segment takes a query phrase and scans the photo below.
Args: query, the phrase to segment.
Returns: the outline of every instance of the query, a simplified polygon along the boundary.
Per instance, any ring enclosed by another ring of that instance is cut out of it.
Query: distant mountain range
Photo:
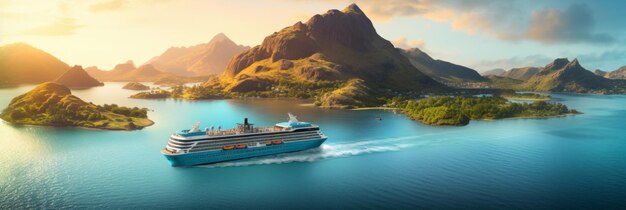
[[[559,58],[544,67],[538,72],[528,79],[527,81],[520,85],[520,88],[529,90],[542,91],[571,92],[589,92],[594,90],[598,90],[610,88],[610,82],[605,78],[598,76],[582,67],[579,63],[577,59],[570,61],[565,58]]]
[[[64,73],[58,78],[54,82],[65,86],[71,88],[85,88],[99,86],[103,86],[104,84],[90,76],[82,67],[77,65],[71,68]]]
[[[145,65],[151,65],[162,71],[183,76],[203,76],[220,74],[225,70],[230,58],[250,48],[249,47],[236,44],[221,32],[211,39],[208,43],[187,47],[173,47],[168,49],[163,53],[147,62]]]
[[[484,82],[488,79],[483,78],[479,73],[472,69],[445,61],[434,59],[424,52],[417,48],[407,49],[408,50],[399,49],[402,54],[406,56],[413,65],[419,70],[429,76],[441,82],[448,83],[479,82]]]
[[[505,72],[505,70],[501,68],[498,68],[494,69],[482,72],[481,75],[485,76],[494,75],[499,76]]]
[[[616,70],[608,72],[603,71],[598,69],[594,70],[594,72],[593,73],[599,76],[601,76],[609,79],[613,79],[626,80],[626,66],[622,66]]]
[[[539,67],[525,67],[521,68],[514,68],[506,71],[499,75],[505,77],[513,79],[525,81],[529,79],[533,76],[540,72],[543,68]]]
[[[134,65],[133,61],[130,60],[125,63],[117,64],[113,69],[109,71],[101,70],[96,67],[88,67],[86,70],[89,74],[100,80],[105,81],[153,81],[165,77],[175,77],[176,75],[170,73],[166,73],[155,69],[152,65],[145,65],[138,68]]]
[[[5,85],[30,84],[36,84],[48,81],[53,81],[68,70],[70,67],[65,63],[48,53],[24,43],[18,43],[14,44],[11,44],[0,47],[0,86]]]
[[[333,92],[328,95],[337,97],[323,97],[331,101],[341,98],[359,98],[350,94],[359,93],[377,95],[370,91],[378,91],[379,95],[383,90],[405,92],[409,91],[420,92],[444,90],[448,88],[432,79],[414,67],[405,56],[388,41],[379,36],[376,32],[371,21],[355,3],[341,11],[337,10],[330,10],[324,14],[314,16],[305,23],[300,22],[285,28],[266,37],[261,45],[256,46],[234,57],[229,63],[224,73],[218,81],[212,80],[207,82],[206,86],[218,86],[229,92],[271,91],[272,87],[281,86],[288,89],[303,86],[309,86],[314,87],[321,82],[338,82],[344,85],[353,85],[349,88],[340,88],[344,92]]]
[[[487,76],[493,75],[494,76],[499,76],[512,79],[525,81],[536,74],[540,71],[541,71],[543,67],[523,67],[521,68],[513,68],[509,70],[499,69],[495,69],[483,72],[482,75]]]

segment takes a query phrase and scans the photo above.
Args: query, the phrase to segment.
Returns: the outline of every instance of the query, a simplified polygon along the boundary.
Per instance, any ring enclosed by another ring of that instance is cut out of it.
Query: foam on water
[[[318,148],[297,152],[280,154],[234,161],[213,164],[197,166],[211,168],[222,167],[245,166],[254,165],[277,164],[300,162],[310,162],[327,159],[347,157],[373,153],[397,151],[401,149],[423,144],[425,142],[416,142],[415,140],[426,135],[422,135],[420,136],[412,136],[380,139],[359,141],[352,143],[327,143],[323,144]]]

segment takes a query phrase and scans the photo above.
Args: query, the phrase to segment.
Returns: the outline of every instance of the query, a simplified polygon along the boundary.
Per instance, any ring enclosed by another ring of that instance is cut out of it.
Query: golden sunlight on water
[[[0,133],[2,136],[0,139],[0,146],[3,150],[0,154],[0,186],[8,186],[15,180],[17,176],[36,178],[45,175],[46,171],[52,166],[52,159],[46,158],[49,144],[41,140],[41,131],[33,127],[28,126],[24,127],[15,127],[10,125],[3,121],[0,121],[3,125],[0,128]]]

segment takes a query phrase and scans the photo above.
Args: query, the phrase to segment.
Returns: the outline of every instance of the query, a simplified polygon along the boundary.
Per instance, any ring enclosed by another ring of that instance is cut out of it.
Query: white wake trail
[[[210,168],[257,165],[290,163],[295,162],[311,162],[326,159],[347,157],[373,153],[397,151],[401,149],[418,145],[425,142],[416,142],[415,140],[425,136],[423,135],[419,136],[413,136],[393,138],[360,141],[352,143],[327,143],[323,144],[318,148],[297,152],[280,154],[235,161],[198,166],[199,167],[206,167]]]

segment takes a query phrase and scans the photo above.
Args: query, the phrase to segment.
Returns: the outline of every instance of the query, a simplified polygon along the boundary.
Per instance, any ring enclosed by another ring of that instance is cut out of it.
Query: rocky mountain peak
[[[354,3],[351,4],[345,8],[344,8],[343,12],[345,13],[349,13],[353,12],[355,13],[364,14],[362,10]]]
[[[579,69],[577,68],[582,68],[582,65],[581,67],[579,62],[575,57],[575,59],[568,63],[566,67],[568,67],[565,69],[571,69],[575,68]]]
[[[215,35],[209,42],[209,43],[214,42],[219,42],[227,40],[231,41],[230,40],[224,33],[219,33]]]
[[[545,66],[544,70],[542,71],[552,71],[560,69],[564,67],[571,62],[566,58],[557,58],[551,63]]]
[[[330,10],[324,14],[313,16],[306,24],[308,27],[312,36],[317,40],[334,41],[345,46],[363,51],[367,49],[368,44],[373,40],[379,37],[370,19],[354,4],[347,7],[342,11],[336,10]]]

